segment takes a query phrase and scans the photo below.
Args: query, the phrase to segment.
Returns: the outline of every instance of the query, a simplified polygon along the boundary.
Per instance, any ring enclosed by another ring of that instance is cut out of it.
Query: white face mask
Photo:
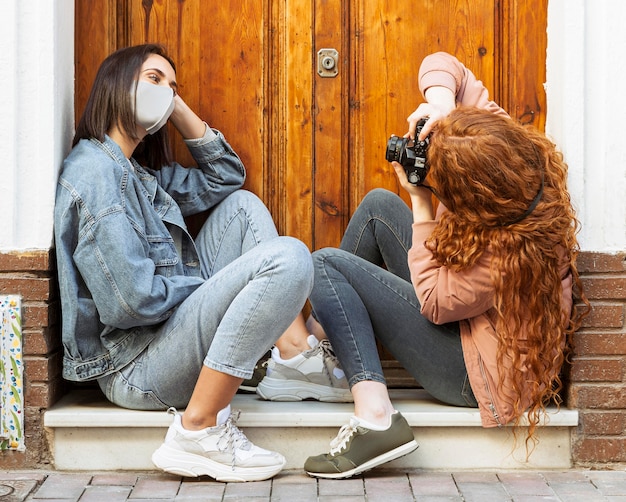
[[[137,124],[142,126],[149,134],[153,134],[163,127],[174,110],[174,92],[172,88],[153,84],[143,81],[138,81],[137,84],[135,98],[135,117]]]

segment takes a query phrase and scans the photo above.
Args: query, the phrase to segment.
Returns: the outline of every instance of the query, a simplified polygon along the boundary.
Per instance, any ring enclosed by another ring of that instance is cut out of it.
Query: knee
[[[336,250],[336,248],[332,248],[328,247],[327,248],[323,248],[315,251],[312,253],[312,260],[314,264],[318,263],[322,263],[328,256],[332,255],[334,250]]]
[[[253,207],[261,205],[265,208],[265,206],[261,199],[256,195],[248,190],[242,189],[238,189],[232,193],[227,196],[224,200],[235,204],[240,207],[244,208],[252,206]]]
[[[363,199],[357,208],[353,216],[353,220],[358,221],[366,221],[372,218],[391,216],[395,214],[400,214],[407,209],[407,205],[401,197],[395,193],[385,189],[379,188],[370,191]]]
[[[311,254],[307,246],[301,240],[288,236],[281,236],[271,241],[275,248],[275,252],[285,266],[286,271],[292,277],[294,281],[301,281],[303,287],[311,288],[313,280],[313,266]]]
[[[398,195],[386,189],[380,188],[375,188],[366,194],[362,201],[360,205],[367,207],[375,208],[379,208],[387,206],[390,202],[394,202],[400,199]]]
[[[338,248],[328,247],[317,250],[312,253],[312,260],[314,271],[325,267],[328,265],[334,268],[334,264],[337,258],[343,256],[346,252]]]
[[[271,221],[273,226],[273,221],[267,208],[261,199],[252,192],[242,189],[238,189],[227,196],[212,208],[209,218],[214,218],[218,219],[225,218],[230,218],[235,215],[242,215],[246,219],[260,219],[260,221]]]

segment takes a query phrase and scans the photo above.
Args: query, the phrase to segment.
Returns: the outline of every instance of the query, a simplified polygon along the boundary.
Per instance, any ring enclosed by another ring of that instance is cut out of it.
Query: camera
[[[417,139],[428,117],[419,120],[416,127],[415,136],[415,141],[408,138],[404,138],[392,135],[388,141],[385,158],[390,162],[395,161],[399,163],[404,167],[409,183],[416,185],[421,185],[424,181],[429,169],[427,154],[430,138],[430,134],[425,140],[421,141]]]

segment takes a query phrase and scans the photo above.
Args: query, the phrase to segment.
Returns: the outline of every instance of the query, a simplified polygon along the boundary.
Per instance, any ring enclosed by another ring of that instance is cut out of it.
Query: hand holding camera
[[[423,184],[429,169],[427,156],[427,152],[430,140],[430,135],[423,140],[418,139],[421,131],[429,117],[423,117],[417,122],[415,135],[415,139],[405,138],[392,135],[388,141],[385,158],[388,162],[398,162],[404,168],[409,183],[417,186]]]

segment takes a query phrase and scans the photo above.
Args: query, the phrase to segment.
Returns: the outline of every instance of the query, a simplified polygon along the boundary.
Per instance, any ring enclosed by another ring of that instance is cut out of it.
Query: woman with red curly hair
[[[429,140],[427,155],[429,169],[423,185],[411,185],[401,164],[392,163],[400,183],[410,196],[411,209],[396,194],[380,189],[369,192],[355,212],[339,249],[323,249],[314,253],[315,283],[310,299],[314,317],[327,335],[346,374],[355,403],[355,414],[331,443],[331,452],[308,458],[304,468],[312,477],[347,478],[417,449],[412,430],[390,400],[377,350],[378,340],[433,397],[447,404],[479,408],[483,427],[518,425],[527,411],[530,423],[527,440],[532,440],[546,404],[558,402],[562,383],[559,375],[571,335],[580,324],[580,315],[574,313],[572,296],[575,289],[584,300],[576,264],[578,225],[566,186],[567,167],[560,152],[544,134],[516,122],[491,100],[481,82],[453,56],[438,52],[424,59],[418,81],[426,101],[410,116],[407,137],[415,135],[417,120],[429,117],[417,137]],[[440,202],[435,212],[432,202],[433,192]]]

